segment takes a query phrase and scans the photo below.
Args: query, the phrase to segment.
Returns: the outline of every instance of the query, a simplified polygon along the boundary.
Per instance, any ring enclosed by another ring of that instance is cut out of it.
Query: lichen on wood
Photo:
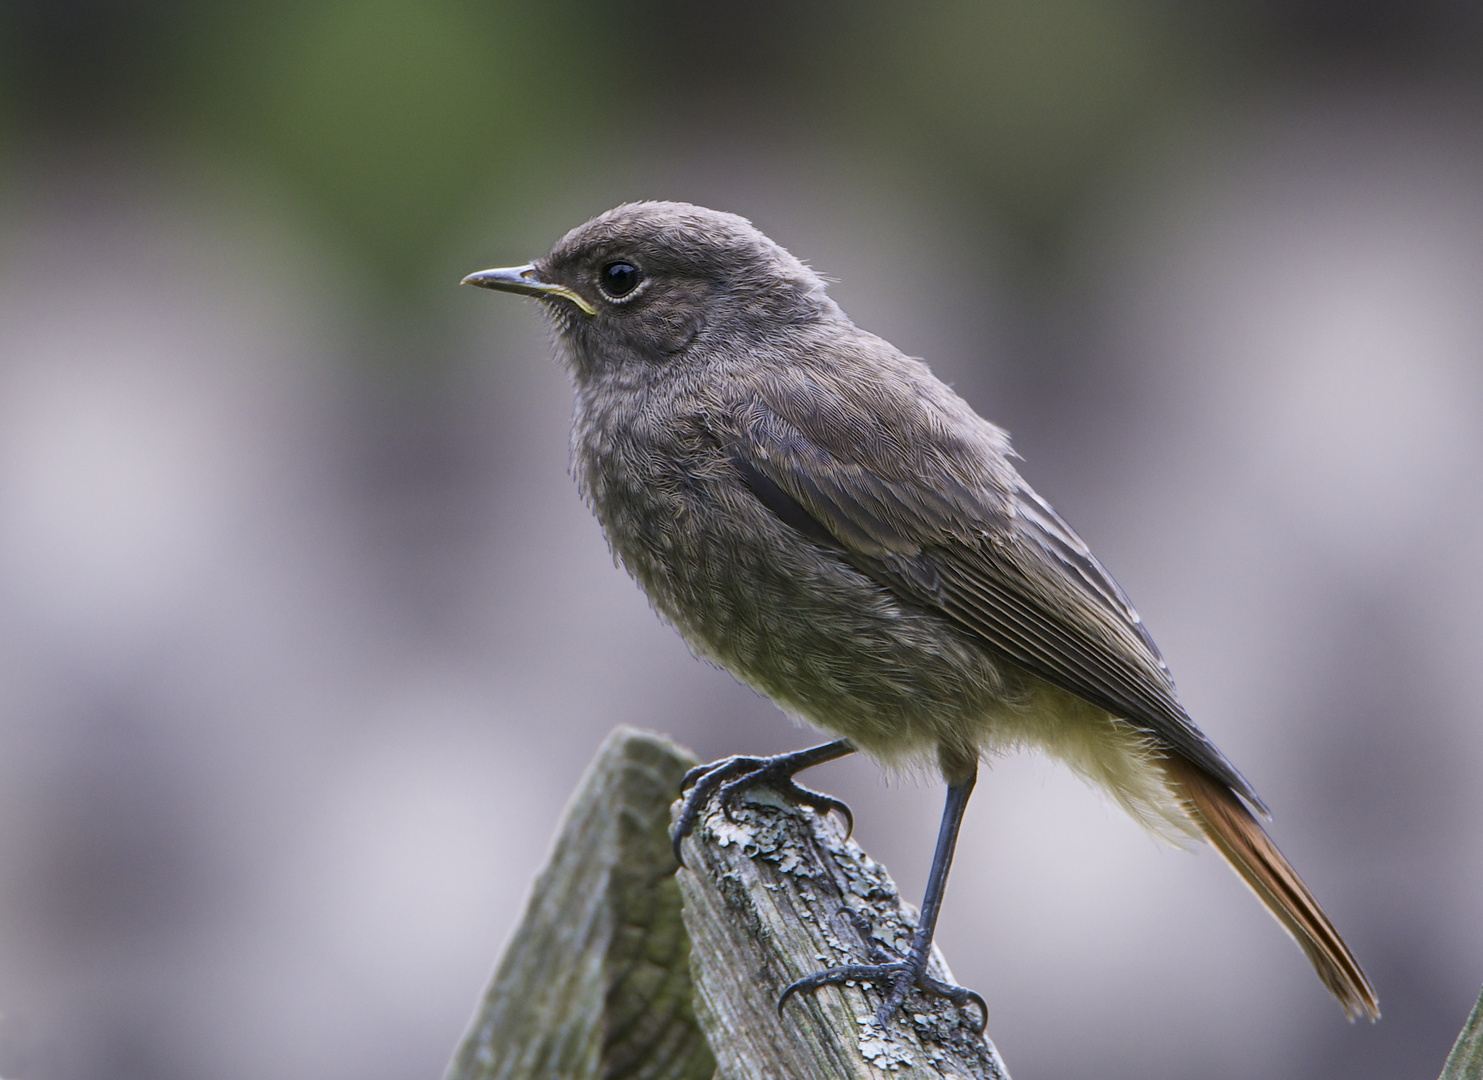
[[[914,994],[898,1016],[882,1028],[873,1017],[885,989],[852,983],[795,995],[779,1015],[778,997],[790,983],[821,968],[899,958],[909,946],[917,913],[905,905],[885,869],[844,836],[839,821],[790,804],[768,788],[755,789],[737,803],[729,819],[713,799],[683,850],[687,867],[679,873],[700,1020],[709,1037],[723,1080],[778,1080],[785,1077],[812,1077],[915,1080],[1009,1080],[993,1045],[977,1033],[976,1009]],[[953,981],[942,956],[934,949],[930,972],[937,979]]]
[[[904,952],[916,923],[884,869],[843,837],[836,822],[790,805],[768,788],[755,789],[728,818],[712,803],[684,848],[690,869],[677,874],[668,836],[674,794],[694,757],[661,736],[620,727],[606,740],[567,808],[550,856],[445,1080],[923,1080],[1008,1080],[992,1045],[975,1033],[976,1016],[940,1001],[911,997],[901,1016],[883,1028],[873,1020],[880,994],[864,986],[829,987],[793,998],[780,1018],[775,1003],[787,983],[820,968]],[[952,980],[940,955],[934,954],[932,975]]]

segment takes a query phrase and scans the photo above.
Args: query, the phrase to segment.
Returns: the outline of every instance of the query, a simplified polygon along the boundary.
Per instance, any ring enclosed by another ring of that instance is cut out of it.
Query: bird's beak
[[[533,263],[522,266],[490,269],[473,273],[462,279],[462,284],[471,285],[541,298],[559,297],[573,303],[588,315],[596,315],[596,308],[578,293],[564,286],[543,281]]]

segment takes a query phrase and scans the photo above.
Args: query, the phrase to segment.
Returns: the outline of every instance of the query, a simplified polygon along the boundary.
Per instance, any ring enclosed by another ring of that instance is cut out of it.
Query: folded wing
[[[865,403],[812,386],[773,386],[771,395],[748,402],[721,434],[744,481],[778,516],[818,543],[834,546],[847,560],[903,599],[944,615],[997,653],[1051,683],[1143,728],[1231,788],[1262,814],[1266,809],[1247,781],[1194,725],[1179,702],[1166,666],[1127,597],[1071,528],[993,452],[992,437],[1001,433],[970,413],[945,424],[924,405],[916,416],[880,417]],[[822,416],[819,401],[828,401],[834,415]]]

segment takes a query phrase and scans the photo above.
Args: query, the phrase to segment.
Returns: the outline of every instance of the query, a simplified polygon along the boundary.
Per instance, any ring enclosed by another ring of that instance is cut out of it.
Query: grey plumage
[[[827,295],[823,279],[741,218],[681,203],[637,203],[619,207],[575,229],[533,266],[470,276],[470,282],[541,296],[577,390],[571,449],[577,478],[617,557],[693,649],[767,695],[789,712],[888,762],[937,759],[950,783],[969,782],[979,755],[1023,747],[1043,748],[1107,791],[1140,820],[1165,835],[1210,836],[1226,822],[1266,811],[1253,788],[1188,718],[1161,656],[1127,598],[1072,529],[1017,475],[1005,432],[979,416],[923,364],[854,325]],[[1375,1014],[1373,990],[1310,896],[1324,933],[1315,963],[1350,1014]],[[1198,775],[1200,797],[1234,805],[1230,813],[1196,812],[1188,777]]]

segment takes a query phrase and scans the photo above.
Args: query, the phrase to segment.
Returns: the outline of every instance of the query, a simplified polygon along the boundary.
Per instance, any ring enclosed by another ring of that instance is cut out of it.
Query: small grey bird
[[[536,297],[553,324],[576,395],[572,443],[575,474],[617,557],[697,655],[718,663],[797,718],[842,737],[820,747],[770,758],[736,757],[692,771],[674,840],[689,832],[704,801],[719,788],[724,803],[752,784],[767,782],[822,810],[848,811],[836,800],[793,784],[796,771],[859,750],[888,764],[935,761],[947,784],[947,801],[917,932],[901,960],[828,969],[793,984],[782,995],[852,979],[884,986],[883,1023],[914,990],[984,1007],[977,994],[930,978],[925,969],[956,839],[981,756],[1038,747],[1105,791],[1155,834],[1208,839],[1296,941],[1350,1018],[1379,1018],[1376,993],[1326,914],[1252,814],[1268,814],[1253,788],[1188,718],[1158,650],[1126,596],[1080,538],[1015,471],[1006,432],[979,416],[923,364],[856,326],[829,297],[821,277],[742,218],[683,203],[641,202],[620,206],[572,230],[535,264],[471,274],[465,283]]]

